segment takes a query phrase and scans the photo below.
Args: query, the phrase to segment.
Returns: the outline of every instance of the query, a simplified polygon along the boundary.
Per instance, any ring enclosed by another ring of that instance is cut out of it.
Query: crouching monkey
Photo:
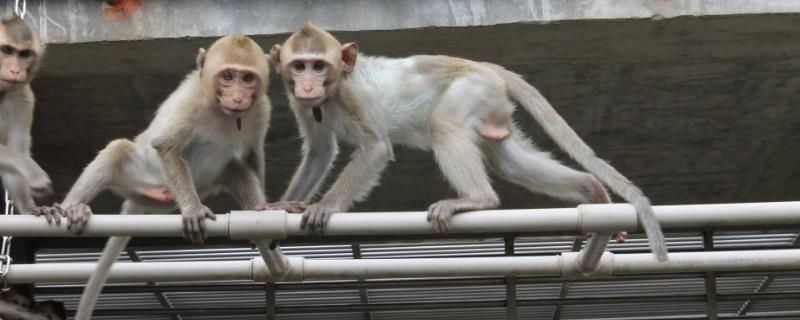
[[[46,48],[37,33],[17,15],[0,19],[0,177],[16,209],[23,214],[45,215],[48,222],[60,222],[60,217],[52,207],[35,206],[34,198],[41,199],[47,198],[52,191],[50,178],[45,172],[30,156],[31,140],[30,130],[33,120],[34,96],[30,83],[40,64]]]
[[[649,202],[641,190],[606,162],[598,158],[537,90],[518,75],[498,65],[445,56],[415,56],[397,59],[359,55],[356,43],[340,44],[332,35],[307,22],[283,44],[274,46],[270,53],[277,72],[281,75],[302,136],[304,157],[282,200],[310,201],[317,191],[338,151],[338,140],[355,146],[355,153],[333,184],[317,203],[309,206],[304,213],[303,225],[311,233],[322,232],[331,214],[348,210],[356,202],[364,199],[378,182],[381,172],[394,157],[392,146],[396,144],[432,151],[441,171],[460,197],[436,202],[428,208],[428,218],[437,232],[451,231],[451,216],[457,212],[493,208],[499,206],[499,199],[492,187],[485,167],[489,167],[501,177],[535,192],[562,199],[585,203],[608,203],[610,199],[601,181],[636,208],[639,219],[648,235],[652,250],[662,262],[668,257],[663,235]],[[563,165],[535,147],[511,119],[517,104],[531,114],[560,147],[591,173],[580,172]],[[624,239],[625,233],[619,233],[618,240]]]
[[[87,204],[102,190],[107,189],[124,198],[120,214],[169,213],[177,207],[183,216],[184,236],[195,243],[202,243],[206,237],[205,219],[215,219],[215,215],[200,200],[224,190],[234,196],[243,208],[260,209],[268,208],[293,210],[297,203],[267,205],[264,190],[265,163],[263,146],[270,119],[271,105],[266,95],[269,69],[267,57],[257,43],[245,36],[228,36],[218,40],[206,51],[201,48],[197,58],[197,66],[159,108],[149,127],[132,141],[125,139],[114,140],[86,167],[62,203],[55,205],[69,222],[68,227],[80,234],[92,214]],[[114,262],[131,237],[111,237],[105,247],[96,270],[86,285],[75,319],[89,319],[96,300]]]

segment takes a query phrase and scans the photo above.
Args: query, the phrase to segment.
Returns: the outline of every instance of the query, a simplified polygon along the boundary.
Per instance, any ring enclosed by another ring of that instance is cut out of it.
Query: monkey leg
[[[459,198],[442,200],[431,205],[428,210],[428,220],[432,221],[435,232],[446,233],[452,230],[452,215],[458,212],[494,208],[499,205],[499,199],[492,187],[477,144],[471,139],[469,133],[460,130],[450,132],[444,137],[439,137],[434,141],[433,150],[436,160],[445,177],[453,188],[457,191]]]
[[[125,139],[118,139],[109,143],[83,171],[67,195],[62,203],[57,205],[61,213],[68,221],[68,228],[73,230],[77,233],[81,233],[92,213],[91,208],[86,204],[90,201],[100,192],[111,185],[116,180],[129,158],[130,154],[134,149],[135,145],[132,141]]]
[[[95,271],[90,277],[86,285],[83,293],[74,319],[78,320],[85,319],[90,319],[98,297],[103,287],[109,276],[111,267],[115,262],[120,253],[124,250],[131,237],[129,236],[122,236],[118,237],[110,237],[104,248],[102,253],[98,261]],[[147,209],[127,199],[123,204],[120,214],[144,214]]]
[[[500,141],[484,141],[484,148],[490,166],[497,175],[506,180],[522,186],[533,192],[547,195],[560,199],[582,203],[611,203],[610,198],[604,187],[593,175],[570,168],[553,159],[549,153],[536,149],[529,140],[514,132],[511,138]],[[616,235],[618,241],[624,241],[627,232],[621,232]]]

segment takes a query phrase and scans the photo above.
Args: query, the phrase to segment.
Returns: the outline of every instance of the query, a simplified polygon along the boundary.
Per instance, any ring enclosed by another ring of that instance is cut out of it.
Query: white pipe
[[[573,234],[600,232],[612,233],[617,231],[642,232],[637,223],[634,207],[628,204],[592,204],[571,208],[549,209],[492,210],[459,213],[453,217],[454,233],[463,234],[488,233],[537,233],[557,232]],[[739,227],[760,228],[800,226],[800,202],[773,202],[764,203],[654,206],[655,215],[664,229],[711,228],[734,228]],[[367,212],[361,213],[337,213],[331,216],[324,236],[415,235],[432,234],[432,227],[426,218],[427,212]],[[219,214],[216,221],[207,220],[208,236],[229,236],[236,239],[271,238],[280,239],[290,236],[306,236],[306,231],[299,228],[301,215],[275,211],[235,211],[229,214]],[[182,220],[180,215],[93,215],[81,236],[126,236],[175,237],[182,236]],[[25,215],[0,216],[0,235],[19,236],[76,236],[64,225],[48,225],[44,218]]]
[[[605,233],[593,233],[590,238],[586,240],[584,248],[582,249],[577,257],[578,269],[584,274],[589,274],[595,271],[598,267],[601,259],[610,241],[611,234]]]
[[[652,254],[614,254],[607,252],[601,258],[596,271],[588,276],[579,271],[578,254],[572,252],[551,256],[528,256],[463,258],[403,259],[305,259],[301,257],[288,257],[288,269],[282,281],[295,281],[312,280],[437,277],[454,277],[553,276],[595,278],[617,275],[694,272],[793,270],[800,268],[800,249],[768,250],[672,253],[668,262],[658,262]],[[244,261],[115,263],[111,271],[110,282],[240,280],[274,281],[261,258]],[[95,263],[50,263],[46,264],[13,264],[6,280],[10,283],[65,282],[85,282],[94,270]]]
[[[279,246],[276,244],[274,248],[271,248],[272,242],[273,239],[260,238],[251,240],[256,246],[269,272],[271,277],[280,280],[289,269],[289,258],[282,253]]]

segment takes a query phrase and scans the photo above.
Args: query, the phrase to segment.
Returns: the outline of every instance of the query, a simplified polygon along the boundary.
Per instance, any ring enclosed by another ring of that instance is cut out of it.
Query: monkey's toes
[[[616,232],[615,238],[618,243],[624,243],[627,238],[627,232],[625,231],[621,231],[617,233]]]

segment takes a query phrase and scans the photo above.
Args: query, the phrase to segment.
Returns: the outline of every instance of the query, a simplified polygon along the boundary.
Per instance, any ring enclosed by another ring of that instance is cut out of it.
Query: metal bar
[[[624,230],[635,232],[642,231],[636,220],[635,208],[628,204],[588,204],[573,208],[551,209],[495,210],[465,212],[453,217],[454,234],[507,233],[550,233],[554,232],[578,234]],[[700,229],[742,227],[750,229],[775,228],[789,228],[800,225],[800,202],[759,203],[663,206],[654,207],[655,215],[665,230],[678,229],[687,230]],[[337,213],[331,217],[324,236],[373,236],[428,235],[433,232],[424,212],[375,212],[371,213]],[[301,215],[289,215],[281,211],[236,211],[229,214],[219,214],[216,221],[207,221],[207,233],[212,237],[229,236],[236,239],[306,237],[306,231],[300,228]],[[93,215],[81,236],[97,237],[118,236],[162,236],[177,237],[182,236],[182,218],[178,215]],[[75,237],[74,233],[66,229],[66,225],[50,225],[43,219],[26,215],[0,216],[0,235],[52,237]]]
[[[567,296],[569,288],[569,283],[562,281],[559,288],[559,298],[564,298]],[[552,315],[551,316],[551,320],[559,320],[561,316],[563,309],[561,305],[556,305],[558,306],[554,306]],[[578,252],[581,247],[581,243],[582,243],[580,239],[576,239],[573,243],[572,250],[574,252]]]
[[[369,304],[369,297],[368,293],[367,288],[360,287],[362,288],[358,288],[359,293],[359,297],[362,304]],[[361,248],[359,244],[352,244],[351,247],[352,254],[354,259],[362,259],[362,255]],[[372,320],[373,317],[371,311],[366,311],[362,314],[364,314],[364,320]],[[362,282],[365,280],[359,279],[356,281]]]
[[[163,292],[157,291],[153,291],[152,293],[162,306],[168,309],[175,308],[172,304],[167,298]],[[126,250],[129,257],[133,262],[142,262],[140,256],[133,250]],[[172,320],[178,320],[182,319],[180,315],[171,315]],[[147,281],[148,286],[158,286],[157,282]]]
[[[457,309],[469,309],[500,308],[506,303],[502,300],[490,300],[486,301],[441,302],[423,303],[385,303],[345,305],[341,304],[317,305],[300,305],[278,306],[276,310],[276,314],[289,314],[331,312],[383,311],[404,310]],[[664,302],[701,302],[705,300],[705,295],[701,294],[685,295],[654,295],[623,296],[595,297],[580,297],[563,299],[553,298],[519,300],[521,306],[570,305],[584,305],[625,303]],[[266,313],[265,308],[250,307],[246,308],[208,308],[174,309],[170,310],[160,309],[112,309],[94,311],[96,316],[165,315],[173,314],[194,315],[254,315]],[[763,312],[758,316],[795,316],[800,315],[798,312]],[[755,299],[770,299],[772,294],[750,296]],[[731,295],[730,300],[740,299],[748,293]],[[670,317],[652,317],[652,319],[673,319]],[[721,318],[732,319],[739,319],[740,317],[727,317]],[[794,292],[795,298],[800,292]],[[776,298],[782,298],[787,296],[782,295]]]
[[[306,259],[294,256],[288,257],[288,273],[282,277],[287,281],[301,281],[315,279],[342,279],[441,277],[494,277],[517,276],[557,276],[585,278],[635,274],[734,271],[790,270],[800,268],[800,249],[780,250],[710,252],[673,253],[667,262],[659,262],[650,254],[604,254],[597,272],[587,275],[578,272],[576,253],[569,252],[554,256],[534,257],[515,256],[511,257],[441,258],[396,259]],[[116,263],[112,269],[109,282],[231,280],[273,281],[262,258],[242,261]],[[94,270],[95,263],[51,263],[47,264],[13,264],[7,278],[12,283],[61,282],[84,282]]]
[[[277,320],[277,305],[276,296],[277,290],[274,282],[267,282],[265,285],[265,309],[266,307],[265,314],[267,320]]]
[[[717,293],[716,276],[714,272],[706,272],[704,281],[705,285],[706,299],[706,313],[709,320],[718,320],[718,313]],[[713,251],[714,247],[713,236],[713,232],[707,231],[703,233],[703,246],[705,251]]]
[[[517,298],[516,283],[516,277],[509,276],[505,278],[506,282],[505,284],[506,290],[506,302],[507,300],[506,308],[507,320],[517,320],[517,306],[516,302]],[[504,237],[504,254],[507,256],[515,256],[515,239],[512,237]]]
[[[774,276],[765,276],[761,283],[755,288],[754,292],[757,293],[763,292],[767,290],[774,280]],[[751,309],[754,303],[754,300],[746,300],[742,305],[737,311],[737,315],[743,316],[747,314]],[[795,247],[800,244],[800,234],[797,234],[791,246]]]

